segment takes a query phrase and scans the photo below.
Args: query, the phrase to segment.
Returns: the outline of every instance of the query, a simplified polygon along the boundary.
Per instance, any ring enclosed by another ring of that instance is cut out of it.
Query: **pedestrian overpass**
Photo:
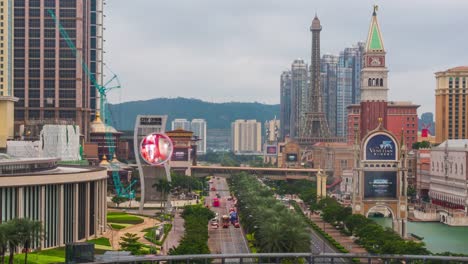
[[[224,177],[229,177],[234,174],[242,172],[262,177],[266,177],[270,179],[277,180],[304,180],[315,181],[318,169],[299,168],[277,168],[255,167],[234,167],[212,166],[191,166],[191,175],[195,177],[202,177],[214,175]]]

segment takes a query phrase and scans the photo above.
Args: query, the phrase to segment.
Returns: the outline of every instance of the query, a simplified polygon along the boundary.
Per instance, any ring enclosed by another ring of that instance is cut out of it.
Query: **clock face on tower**
[[[375,56],[371,57],[368,57],[367,65],[373,67],[379,67],[384,66],[384,58],[382,57]]]

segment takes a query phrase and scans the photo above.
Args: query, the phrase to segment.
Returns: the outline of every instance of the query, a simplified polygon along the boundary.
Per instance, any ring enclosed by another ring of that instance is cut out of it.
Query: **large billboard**
[[[396,160],[396,155],[397,149],[396,142],[389,136],[385,134],[376,134],[370,138],[367,142],[365,146],[366,155],[365,160]]]
[[[364,198],[397,198],[397,171],[364,171]]]
[[[298,158],[296,153],[287,153],[286,156],[286,162],[297,162]]]
[[[141,156],[148,164],[153,165],[161,165],[168,161],[172,154],[173,149],[173,145],[171,139],[164,134],[156,133],[152,133],[143,138],[140,145],[140,152]]]
[[[265,154],[267,155],[276,156],[277,154],[277,146],[275,145],[266,145],[265,150]]]
[[[188,153],[188,148],[174,148],[174,151],[173,151],[171,160],[174,161],[188,161],[189,159]]]

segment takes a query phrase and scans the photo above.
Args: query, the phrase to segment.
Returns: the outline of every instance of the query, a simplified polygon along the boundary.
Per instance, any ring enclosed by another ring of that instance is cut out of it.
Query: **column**
[[[64,185],[62,184],[60,184],[58,189],[58,208],[59,212],[58,231],[59,239],[58,244],[61,246],[65,245],[64,244]]]
[[[44,233],[48,232],[47,231],[47,229],[45,219],[45,196],[46,189],[44,185],[42,187],[41,185],[40,204],[40,214],[39,218],[44,228]],[[42,239],[40,244],[42,249],[45,245],[44,241],[45,243],[44,239]]]
[[[74,212],[74,218],[72,222],[73,224],[73,241],[77,241],[78,239],[78,225],[82,223],[80,223],[78,222],[79,212],[78,208],[79,204],[79,188],[78,183],[75,183],[73,187],[74,191],[73,196],[74,194],[74,204],[73,208]]]
[[[93,221],[95,222],[94,229],[94,235],[96,236],[102,233],[102,228],[100,227],[102,224],[99,214],[99,202],[98,204],[99,195],[98,197],[99,191],[99,181],[94,181],[94,202],[93,200],[94,206],[94,214]]]
[[[17,216],[19,218],[24,218],[24,187],[19,187],[18,190],[18,206],[17,211],[18,209]]]
[[[85,238],[88,239],[89,239],[89,235],[90,217],[90,183],[88,182],[86,182],[85,189],[85,194],[86,192],[85,199]]]
[[[321,182],[322,184],[322,198],[326,198],[327,194],[326,184],[327,182],[327,176],[328,175],[324,174],[323,173]]]
[[[316,175],[317,183],[317,200],[320,200],[321,199],[322,189],[321,191],[322,186],[321,182],[322,178],[320,172],[320,170],[319,170]]]
[[[102,205],[101,212],[103,213],[102,218],[104,228],[104,232],[107,231],[107,179],[105,179],[101,181],[101,195],[102,199],[101,200],[101,207]]]

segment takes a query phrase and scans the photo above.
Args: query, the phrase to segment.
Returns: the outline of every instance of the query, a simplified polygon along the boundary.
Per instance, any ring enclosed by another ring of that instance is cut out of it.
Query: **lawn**
[[[112,229],[116,230],[120,230],[129,226],[131,225],[125,224],[118,224],[110,223],[110,225],[112,228]]]
[[[29,253],[28,256],[28,263],[35,264],[43,264],[54,263],[65,262],[65,249],[66,248],[62,247],[61,248],[57,248],[35,252]],[[24,263],[25,254],[18,254],[14,256],[14,263]],[[5,263],[8,263],[8,256],[6,256]]]
[[[109,223],[128,224],[139,224],[144,222],[144,220],[142,218],[122,212],[108,212],[107,216],[107,220]]]
[[[92,243],[96,245],[111,246],[111,244],[108,238],[102,237],[98,238],[92,240],[88,240],[87,242]]]

